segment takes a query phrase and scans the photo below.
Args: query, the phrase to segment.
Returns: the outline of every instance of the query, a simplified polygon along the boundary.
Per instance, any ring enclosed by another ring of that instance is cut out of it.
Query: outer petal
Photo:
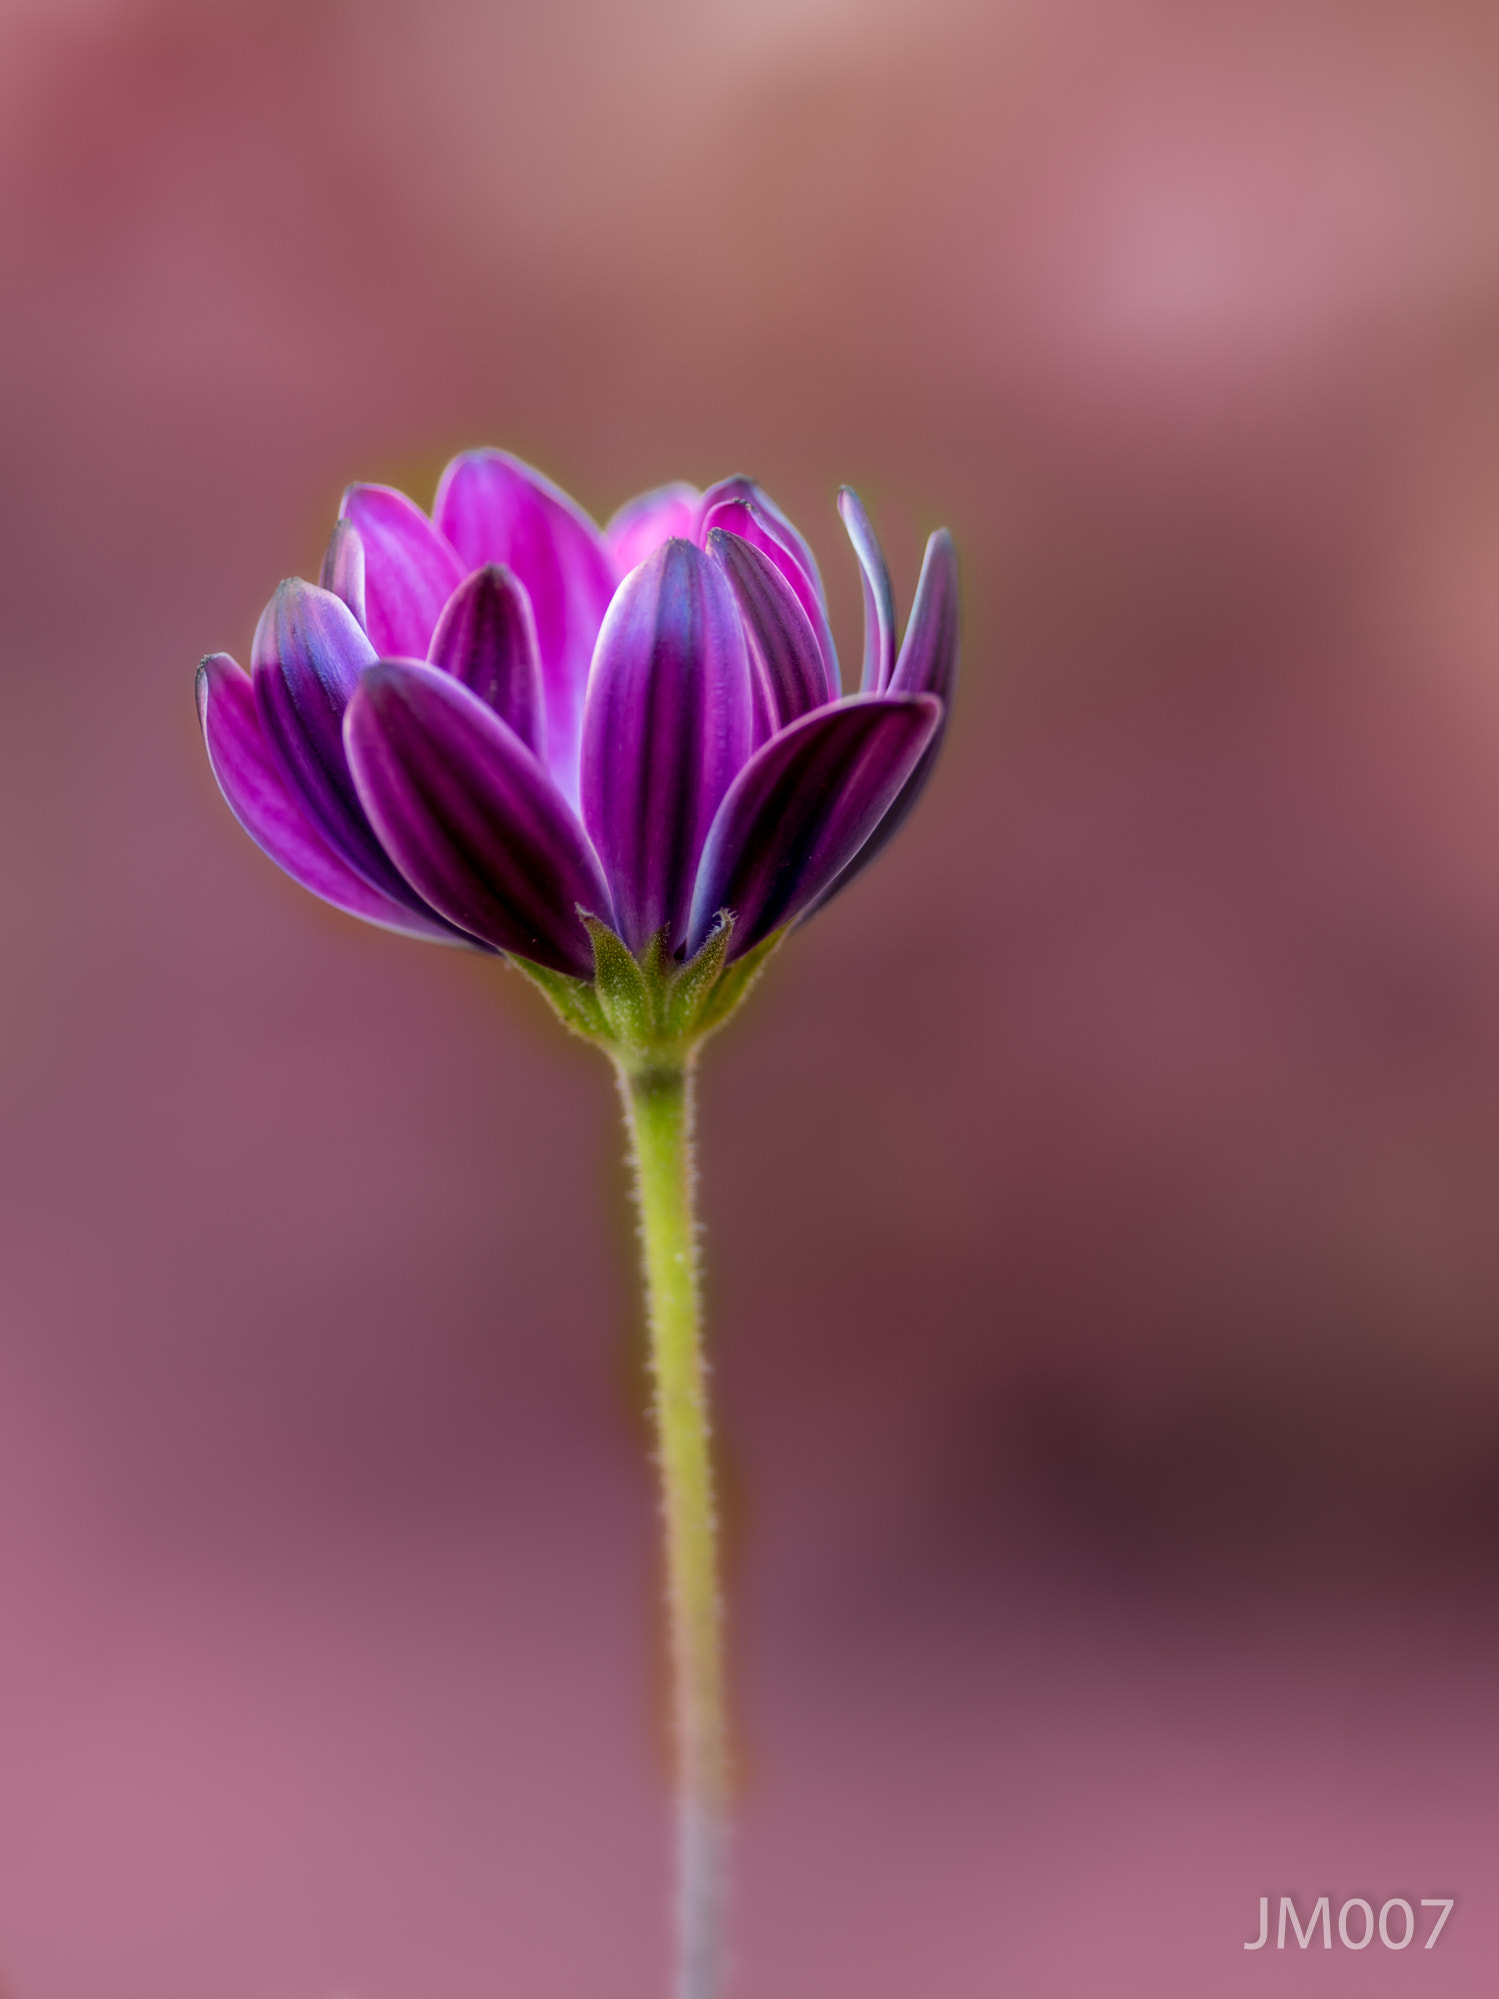
[[[471,573],[457,589],[440,615],[428,656],[431,663],[460,681],[490,707],[538,757],[545,759],[545,721],[541,672],[534,618],[526,592],[511,572],[493,563]]]
[[[360,804],[344,754],[342,728],[344,709],[375,652],[345,604],[331,593],[292,578],[280,586],[257,626],[252,657],[255,696],[265,738],[293,794],[326,842],[375,889],[423,914],[427,912],[385,853]]]
[[[761,550],[780,568],[806,613],[822,649],[829,699],[837,699],[841,690],[838,659],[827,615],[825,594],[814,557],[801,535],[751,480],[738,475],[715,486],[704,495],[696,540],[705,547],[708,534],[716,527],[739,535]]]
[[[751,699],[746,644],[734,597],[719,567],[686,541],[673,539],[624,579],[599,636],[583,729],[582,786],[585,819],[610,881],[620,934],[635,951],[666,925],[669,949],[682,942],[698,860],[716,809],[751,749]]]
[[[884,692],[889,687],[895,663],[895,607],[887,566],[876,535],[861,502],[851,488],[843,487],[839,492],[838,508],[861,566],[864,596],[864,648],[861,692]]]
[[[905,637],[891,682],[891,693],[933,692],[943,701],[943,718],[918,764],[869,841],[846,871],[832,883],[805,913],[809,917],[830,900],[890,842],[906,820],[928,782],[942,748],[957,678],[959,614],[957,558],[951,535],[943,528],[930,537]]]
[[[260,848],[298,883],[334,906],[377,925],[426,939],[450,943],[467,942],[434,915],[428,920],[380,893],[355,873],[319,835],[288,789],[265,740],[250,679],[227,654],[205,657],[197,673],[198,710],[212,769],[232,813]]]
[[[744,620],[750,658],[753,711],[752,741],[757,746],[779,730],[827,700],[823,658],[811,626],[793,590],[772,560],[741,537],[715,528],[708,534],[708,553],[724,570]]]
[[[321,587],[336,595],[345,603],[360,626],[367,629],[365,552],[362,540],[352,521],[341,517],[336,523],[325,554],[319,579]]]
[[[346,489],[340,515],[355,524],[365,552],[366,627],[378,655],[425,658],[439,613],[466,572],[452,546],[414,502],[393,488],[359,483]]]
[[[541,764],[505,723],[455,679],[429,665],[384,661],[367,672],[348,710],[345,729],[349,760],[368,813],[402,870],[430,903],[462,928],[507,952],[580,977],[592,976],[594,954],[576,908],[609,917],[608,895],[582,828]]]
[[[736,958],[808,908],[855,860],[915,767],[941,718],[941,703],[931,695],[854,697],[805,716],[763,746],[743,769],[721,804],[706,844],[693,899],[688,948],[693,951],[707,938],[718,910],[729,907],[737,917],[730,952]]]
[[[702,496],[696,488],[678,481],[639,495],[618,510],[603,530],[622,574],[636,567],[669,538],[695,539]]]
[[[588,672],[600,626],[619,576],[614,557],[598,528],[575,502],[526,464],[498,450],[477,450],[460,455],[446,468],[438,488],[433,514],[469,569],[493,562],[510,567],[528,592],[535,618],[546,695],[548,766],[569,799],[576,803],[578,743]]]

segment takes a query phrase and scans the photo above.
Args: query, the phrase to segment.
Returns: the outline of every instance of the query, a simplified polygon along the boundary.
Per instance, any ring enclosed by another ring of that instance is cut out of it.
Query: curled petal
[[[300,885],[336,907],[372,923],[410,935],[448,943],[467,942],[432,913],[424,917],[373,888],[324,841],[289,790],[265,740],[250,678],[226,654],[206,657],[197,672],[198,713],[214,775],[233,814],[257,845]]]
[[[536,757],[492,710],[452,677],[427,664],[383,662],[367,671],[347,713],[345,732],[349,761],[369,816],[404,874],[434,908],[465,930],[504,951],[579,978],[591,977],[594,955],[577,907],[608,917],[608,895],[581,825]]]
[[[704,850],[692,904],[688,948],[695,949],[707,938],[719,909],[728,908],[736,917],[730,955],[736,958],[805,911],[855,861],[922,755],[940,721],[941,703],[931,696],[859,696],[813,711],[767,742],[744,767],[720,806]]]
[[[798,599],[779,568],[757,548],[735,534],[713,528],[707,537],[708,553],[723,568],[744,620],[750,659],[753,712],[752,741],[755,746],[828,699],[823,660],[815,635]]]
[[[701,848],[720,802],[752,745],[748,650],[735,600],[720,568],[687,541],[672,539],[625,579],[611,605],[599,637],[583,726],[582,789],[585,821],[605,867],[618,919],[615,927],[636,952],[665,925],[670,949],[682,941]]]
[[[755,481],[744,475],[733,475],[709,488],[702,500],[702,531],[706,532],[708,516],[717,505],[730,500],[743,501],[754,507],[774,532],[779,544],[787,550],[812,584],[820,599],[825,600],[819,569],[809,545],[785,513]]]
[[[598,528],[576,503],[525,463],[494,449],[462,453],[444,471],[435,500],[434,517],[469,569],[492,563],[506,565],[526,588],[535,620],[546,697],[548,764],[569,799],[576,802],[578,745],[584,697],[595,641],[618,577],[615,559]]]
[[[888,688],[895,664],[895,608],[888,570],[880,545],[861,502],[850,487],[840,489],[838,507],[861,567],[864,599],[864,648],[861,692],[882,693]]]
[[[538,757],[545,758],[545,723],[542,682],[535,625],[528,596],[511,572],[493,563],[471,573],[457,589],[440,615],[428,655],[430,662],[459,681],[491,708]]]
[[[394,488],[360,483],[346,489],[340,515],[354,523],[365,549],[366,627],[378,656],[425,657],[438,615],[465,572],[451,545],[415,503]]]
[[[376,890],[424,914],[423,908],[385,853],[362,808],[343,752],[343,714],[363,672],[376,655],[342,599],[295,578],[282,583],[262,616],[255,635],[252,658],[255,697],[265,738],[292,792],[325,841]]]
[[[668,538],[695,539],[702,495],[695,488],[680,481],[649,491],[624,504],[607,523],[604,532],[621,574],[634,569]]]
[[[767,555],[779,568],[797,596],[817,636],[823,656],[828,699],[837,699],[841,690],[838,659],[827,615],[826,599],[816,562],[805,540],[753,481],[739,475],[710,488],[702,500],[697,539],[702,546],[714,528],[737,534]]]
[[[959,612],[957,558],[951,534],[942,528],[929,538],[908,625],[890,684],[890,691],[904,693],[935,692],[949,707],[956,682]]]
[[[345,602],[360,627],[367,629],[365,559],[363,542],[352,521],[341,517],[336,523],[324,557],[319,580],[321,586]]]
[[[937,695],[943,702],[943,718],[917,765],[868,842],[843,874],[834,880],[804,914],[809,917],[828,902],[892,840],[916,804],[931,775],[941,751],[957,681],[959,609],[956,553],[950,534],[944,528],[930,536],[908,626],[892,680],[891,693],[927,692]]]

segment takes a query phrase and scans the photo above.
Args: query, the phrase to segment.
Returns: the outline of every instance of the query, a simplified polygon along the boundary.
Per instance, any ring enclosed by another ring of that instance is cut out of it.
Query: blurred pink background
[[[218,801],[194,728],[191,668],[209,648],[240,654],[277,579],[314,566],[348,478],[430,487],[451,449],[494,441],[532,456],[601,516],[646,484],[753,471],[812,535],[853,655],[858,587],[831,505],[842,478],[871,503],[907,603],[925,531],[945,519],[966,562],[966,673],[946,763],[899,844],[787,952],[705,1071],[702,1159],[725,1454],[745,1790],[735,1922],[741,1999],[1187,1999],[1271,1992],[1490,1994],[1499,1957],[1499,15],[1448,0],[1145,5],[1133,0],[648,0],[7,2],[0,6],[0,562],[6,714],[0,733],[0,1989],[7,1999],[624,1999],[665,1990],[667,1858],[653,1543],[623,1175],[607,1072],[497,968],[361,930],[279,878]],[[1246,1953],[1261,1897],[1459,1898],[1437,1949]]]

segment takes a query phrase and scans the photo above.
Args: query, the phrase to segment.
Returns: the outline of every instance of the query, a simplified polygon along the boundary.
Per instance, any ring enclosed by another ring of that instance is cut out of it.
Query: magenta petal
[[[364,545],[367,629],[378,656],[425,658],[439,614],[466,571],[453,548],[416,504],[394,488],[358,483],[347,488],[340,514],[354,524]]]
[[[895,608],[888,570],[880,545],[861,502],[850,487],[841,488],[838,501],[839,511],[860,563],[864,598],[864,647],[861,692],[883,693],[889,686],[895,663]]]
[[[720,568],[687,541],[671,540],[627,577],[616,594],[599,637],[583,726],[582,787],[585,820],[609,879],[621,937],[637,952],[665,925],[670,949],[682,941],[699,857],[717,806],[751,749],[751,698],[747,650],[735,599]]]
[[[387,849],[422,896],[458,926],[504,951],[579,977],[592,976],[594,954],[577,907],[609,920],[609,898],[583,829],[537,758],[493,711],[452,677],[426,664],[383,662],[367,671],[347,713],[345,735],[349,759],[362,800]]]
[[[716,528],[737,534],[767,555],[778,567],[795,592],[817,636],[824,660],[828,699],[838,699],[841,687],[838,659],[827,615],[826,599],[816,562],[805,540],[753,481],[738,475],[715,485],[703,497],[696,540],[705,547],[708,534]]]
[[[704,850],[693,900],[688,946],[693,951],[707,938],[719,909],[729,908],[736,918],[730,955],[737,957],[810,907],[830,884],[849,869],[919,761],[941,718],[941,703],[930,695],[855,697],[810,713],[765,744],[744,767],[720,805]]]
[[[384,852],[361,807],[343,750],[342,715],[364,669],[375,659],[373,648],[342,600],[297,578],[282,583],[262,616],[253,641],[252,664],[256,703],[267,742],[294,796],[325,839],[373,888],[419,910],[409,887]]]
[[[522,461],[496,450],[475,450],[454,458],[441,477],[433,516],[470,569],[489,563],[503,564],[513,572],[529,594],[538,637],[547,709],[548,766],[568,797],[576,800],[578,747],[584,698],[595,641],[618,577],[615,560],[598,528],[576,503]]]
[[[817,564],[809,545],[788,517],[755,481],[744,475],[734,475],[715,484],[703,495],[701,516],[703,533],[708,529],[708,516],[717,505],[733,500],[745,502],[757,510],[774,532],[779,544],[789,552],[813,586],[819,598],[825,603],[825,597]]]
[[[539,758],[545,756],[545,722],[542,681],[536,631],[528,595],[510,571],[492,563],[475,571],[458,587],[439,618],[428,655],[430,662],[464,684],[500,717]]]
[[[695,539],[701,499],[697,488],[678,482],[649,491],[624,504],[607,523],[604,532],[621,574],[635,568],[669,538]]]
[[[365,553],[362,540],[351,519],[340,518],[336,523],[323,560],[319,585],[343,600],[362,629],[367,627],[365,568]]]
[[[278,866],[305,888],[344,911],[377,925],[433,941],[468,943],[434,915],[428,919],[384,895],[355,873],[320,836],[289,790],[265,740],[250,678],[226,654],[206,657],[198,670],[197,695],[200,720],[213,772],[228,805],[245,831]]]
[[[756,747],[774,733],[827,700],[823,658],[814,633],[801,604],[779,568],[768,556],[735,534],[714,528],[708,535],[708,554],[723,568],[743,617],[750,658],[753,712],[752,741]]]

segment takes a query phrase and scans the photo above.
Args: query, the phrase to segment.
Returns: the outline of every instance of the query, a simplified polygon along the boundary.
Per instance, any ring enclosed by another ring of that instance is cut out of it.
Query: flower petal
[[[727,501],[737,500],[753,506],[773,530],[779,542],[791,555],[824,603],[825,596],[817,563],[809,545],[786,514],[754,480],[745,475],[732,475],[707,490],[702,499],[702,532],[706,532],[709,515],[715,507]]]
[[[280,586],[257,626],[252,655],[254,691],[265,738],[292,793],[323,837],[372,887],[425,915],[425,910],[383,850],[361,806],[343,751],[343,713],[363,671],[375,658],[372,646],[342,600],[299,579],[289,579]]]
[[[729,955],[737,958],[804,911],[856,859],[919,760],[939,723],[942,704],[931,696],[859,696],[813,711],[767,742],[744,767],[720,805],[704,850],[693,900],[687,948],[696,949],[705,940],[720,909],[732,909],[736,922]]]
[[[198,669],[197,696],[200,720],[214,776],[235,818],[261,849],[301,886],[346,912],[382,927],[434,941],[471,944],[433,914],[427,919],[387,897],[354,872],[322,838],[290,792],[264,738],[250,677],[226,654],[207,656]]]
[[[373,661],[373,649],[342,600],[299,579],[289,579],[280,586],[257,626],[252,655],[254,693],[264,739],[292,795],[325,841],[370,887],[428,922],[437,920],[385,853],[360,803],[343,751],[342,716],[364,670]]]
[[[756,747],[784,726],[828,700],[823,658],[810,622],[782,572],[768,556],[738,535],[714,528],[707,536],[708,553],[723,569],[743,616],[750,657],[753,712],[752,742]]]
[[[906,633],[892,678],[890,692],[903,694],[925,692],[937,695],[943,702],[942,720],[911,775],[863,849],[805,912],[806,918],[816,913],[881,852],[903,825],[928,782],[943,745],[957,679],[959,608],[956,552],[950,534],[944,528],[930,536]]]
[[[340,516],[353,522],[364,546],[367,617],[364,622],[378,656],[425,658],[438,616],[466,571],[450,543],[411,499],[390,487],[357,483],[345,491]]]
[[[838,699],[841,687],[838,659],[827,615],[826,597],[815,560],[807,543],[787,518],[752,480],[740,475],[715,484],[703,497],[696,540],[705,547],[708,533],[717,528],[741,535],[774,561],[793,588],[817,636],[824,659],[829,699]]]
[[[582,828],[543,766],[507,725],[463,685],[431,665],[384,661],[366,672],[349,708],[344,729],[348,755],[361,798],[385,845],[422,896],[456,924],[502,950],[583,979],[593,975],[593,951],[576,909],[609,917],[609,897]]]
[[[890,683],[890,692],[935,692],[949,707],[956,680],[959,616],[957,558],[951,534],[942,528],[929,538],[907,629]]]
[[[339,597],[347,606],[359,625],[367,630],[365,563],[364,544],[352,521],[341,517],[336,523],[324,557],[319,580],[321,587]]]
[[[721,570],[689,542],[674,538],[625,578],[611,605],[599,637],[583,725],[582,786],[585,820],[609,879],[621,937],[637,952],[665,925],[669,950],[682,942],[699,856],[716,809],[751,748],[750,664],[735,599]]]
[[[545,722],[542,679],[534,619],[527,593],[508,569],[491,563],[471,573],[457,589],[440,615],[428,655],[430,662],[459,681],[491,708],[538,757],[545,759]]]
[[[876,535],[861,502],[850,487],[842,487],[839,494],[838,507],[861,567],[864,599],[864,647],[861,692],[883,693],[889,686],[895,663],[895,609],[888,569]]]
[[[702,496],[697,489],[681,481],[641,494],[618,509],[603,530],[621,574],[628,573],[665,541],[672,538],[695,539]]]
[[[619,576],[615,560],[599,529],[577,504],[528,465],[498,450],[475,450],[454,458],[441,477],[434,508],[434,517],[469,569],[493,562],[507,566],[527,590],[535,619],[546,695],[548,766],[570,800],[576,803],[578,743],[589,668],[600,625]]]

